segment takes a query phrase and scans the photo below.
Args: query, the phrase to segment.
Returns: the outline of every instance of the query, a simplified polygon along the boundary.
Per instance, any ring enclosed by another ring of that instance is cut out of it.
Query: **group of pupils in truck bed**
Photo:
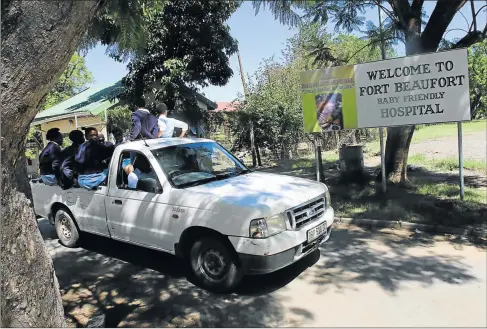
[[[58,185],[63,189],[68,189],[72,187],[80,187],[92,190],[101,185],[107,179],[109,161],[117,145],[141,139],[168,138],[173,137],[175,127],[182,130],[178,137],[183,137],[188,129],[188,125],[184,122],[167,117],[168,109],[164,103],[157,103],[154,108],[155,115],[145,108],[144,100],[138,100],[131,116],[132,124],[129,136],[124,139],[122,131],[114,129],[115,144],[106,142],[103,135],[98,133],[97,129],[93,127],[84,128],[84,133],[80,130],[74,130],[69,133],[69,138],[72,144],[62,149],[63,137],[59,128],[52,128],[47,131],[46,136],[48,143],[39,156],[39,168],[41,180],[45,185]],[[139,171],[133,167],[136,152],[130,152],[130,158],[122,160],[122,167],[129,178],[129,187],[136,187],[130,186],[132,182],[136,182]]]

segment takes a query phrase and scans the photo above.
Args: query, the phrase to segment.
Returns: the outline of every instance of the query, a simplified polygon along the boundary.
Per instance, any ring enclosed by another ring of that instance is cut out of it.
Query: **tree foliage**
[[[136,55],[143,54],[147,44],[148,27],[152,18],[159,12],[163,10],[166,0],[105,0],[95,16],[92,20],[79,47],[80,50],[87,51],[100,43],[107,46],[107,54],[116,60],[124,62],[134,59]]]
[[[229,57],[237,51],[237,42],[230,34],[226,21],[237,8],[238,4],[234,2],[179,0],[170,0],[165,6],[163,11],[154,15],[150,20],[147,38],[148,42],[144,54],[138,57],[128,65],[129,73],[122,81],[127,90],[121,97],[129,103],[133,100],[144,96],[148,101],[161,100],[165,102],[170,109],[177,108],[184,108],[192,118],[198,114],[199,109],[196,104],[195,91],[200,87],[211,85],[223,86],[227,83],[233,72],[229,64]]]
[[[472,117],[477,118],[485,117],[487,113],[487,39],[482,42],[474,45],[468,49],[469,55],[469,77],[471,105]]]
[[[41,110],[47,109],[77,94],[85,89],[89,84],[94,82],[92,74],[86,66],[85,58],[78,53],[75,53],[72,57],[66,68],[56,82],[47,96],[43,107]]]
[[[242,110],[229,116],[233,132],[238,138],[235,145],[235,149],[250,148],[250,126],[249,121],[253,123],[256,146],[271,149],[275,158],[287,158],[289,154],[295,152],[297,145],[304,137],[300,79],[300,72],[304,70],[311,70],[341,63],[353,63],[377,60],[381,57],[378,49],[372,49],[366,41],[354,36],[340,34],[333,36],[324,30],[316,23],[301,25],[298,32],[288,40],[286,48],[283,54],[284,62],[278,62],[272,58],[263,61],[260,67],[250,78],[248,84],[248,92]],[[326,47],[329,55],[325,58],[316,59],[315,52],[309,50]],[[393,55],[392,48],[387,50]]]

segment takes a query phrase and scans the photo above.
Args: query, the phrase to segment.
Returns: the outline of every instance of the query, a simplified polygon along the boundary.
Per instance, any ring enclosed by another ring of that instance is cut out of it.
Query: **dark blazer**
[[[132,113],[132,126],[131,131],[129,136],[129,140],[132,141],[140,139],[143,137],[145,139],[153,139],[158,137],[159,130],[157,117],[150,113],[139,109]]]
[[[58,179],[60,174],[60,168],[62,161],[62,154],[60,146],[54,142],[49,142],[40,154],[39,157],[39,167],[41,175],[47,175],[54,174]]]
[[[108,167],[108,161],[102,162],[109,159],[112,155],[114,150],[114,145],[103,145],[96,141],[87,141],[81,145],[78,150],[75,157],[75,161],[77,162],[79,170],[79,174],[88,174],[99,173]]]
[[[62,150],[62,156],[63,160],[60,169],[60,176],[59,185],[64,189],[68,189],[72,187],[75,183],[76,177],[77,179],[79,169],[76,160],[75,162],[75,157],[77,153],[80,146],[81,145],[73,144]]]

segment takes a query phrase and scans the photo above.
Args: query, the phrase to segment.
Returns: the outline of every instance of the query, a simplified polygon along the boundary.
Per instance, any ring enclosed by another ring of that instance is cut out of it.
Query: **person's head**
[[[112,132],[116,142],[119,143],[117,142],[122,142],[123,140],[123,133],[121,129],[114,129]]]
[[[60,145],[62,145],[63,141],[63,137],[61,133],[59,128],[52,128],[48,130],[46,134],[46,139],[50,141],[55,142]]]
[[[89,128],[85,128],[85,136],[86,140],[91,141],[96,141],[98,138],[98,132],[96,128],[92,127],[87,127]]]
[[[168,111],[167,105],[164,103],[160,102],[155,106],[155,110],[158,116],[159,115],[167,115]]]
[[[98,142],[102,144],[106,143],[105,142],[105,136],[101,133],[99,133],[98,136]]]
[[[83,132],[79,130],[72,130],[69,134],[69,138],[72,142],[74,144],[80,145],[80,144],[84,143],[85,140]]]
[[[145,108],[146,104],[145,105],[145,100],[142,98],[137,98],[134,102],[135,109],[138,109]]]

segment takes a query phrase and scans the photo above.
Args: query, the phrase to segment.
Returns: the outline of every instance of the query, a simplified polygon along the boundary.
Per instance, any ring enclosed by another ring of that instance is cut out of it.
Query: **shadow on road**
[[[80,248],[70,249],[61,246],[56,238],[54,227],[42,220],[39,226],[52,256],[62,295],[65,312],[68,322],[72,326],[81,327],[86,325],[88,319],[100,312],[105,314],[107,327],[227,327],[257,327],[290,325],[284,321],[284,311],[278,299],[269,295],[273,291],[283,288],[319,259],[320,255],[318,251],[285,269],[270,275],[245,278],[235,294],[215,294],[199,288],[187,280],[188,273],[185,264],[174,256],[160,252],[111,240],[90,234],[84,234]],[[290,312],[297,323],[312,319],[313,315],[303,309],[295,308]]]
[[[62,293],[66,316],[71,326],[84,326],[89,318],[100,311],[106,315],[107,327],[230,327],[305,326],[315,316],[303,307],[284,307],[284,302],[292,302],[292,290],[288,284],[295,280],[301,280],[315,287],[318,294],[332,290],[345,291],[358,289],[361,284],[373,282],[390,294],[395,294],[408,282],[418,283],[424,286],[434,285],[437,280],[454,285],[459,285],[476,279],[460,257],[438,253],[435,238],[427,235],[411,236],[402,236],[359,230],[335,229],[329,242],[318,251],[292,266],[273,274],[245,278],[237,293],[224,295],[211,293],[195,286],[186,279],[187,274],[184,264],[173,256],[139,247],[129,245],[86,234],[82,248],[70,249],[62,247],[52,234],[53,227],[45,222],[39,224],[40,228],[52,257]]]

